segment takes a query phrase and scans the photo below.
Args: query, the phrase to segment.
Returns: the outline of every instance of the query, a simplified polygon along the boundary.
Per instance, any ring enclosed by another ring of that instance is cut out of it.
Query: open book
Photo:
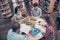
[[[25,24],[21,24],[21,30],[20,28],[21,32],[25,32],[27,35],[31,29],[31,27]]]

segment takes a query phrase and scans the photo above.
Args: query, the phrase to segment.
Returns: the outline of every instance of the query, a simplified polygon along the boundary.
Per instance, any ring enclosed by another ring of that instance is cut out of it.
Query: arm
[[[52,33],[52,40],[55,40],[56,35],[55,37],[55,31],[53,27],[51,26],[49,27]]]
[[[28,40],[28,36],[27,38],[26,35],[20,35],[19,39],[22,40]]]
[[[31,8],[31,16],[33,16],[33,12]]]
[[[13,21],[11,22],[17,22],[16,17],[14,15],[11,20]]]
[[[55,34],[55,30],[53,30],[55,29],[51,30],[53,34],[53,36],[52,34],[53,40],[55,40],[56,36]]]
[[[31,13],[32,18],[33,16],[33,14]]]
[[[40,13],[39,17],[42,16],[42,10],[40,8],[39,13]]]

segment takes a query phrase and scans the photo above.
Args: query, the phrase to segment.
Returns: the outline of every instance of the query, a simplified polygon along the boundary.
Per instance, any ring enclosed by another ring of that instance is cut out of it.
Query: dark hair
[[[36,3],[34,3],[33,6],[36,7],[39,5]]]
[[[50,17],[49,16],[46,16],[44,17],[45,19],[49,26],[50,24],[51,26]]]
[[[19,29],[20,29],[20,25],[18,23],[14,23],[12,26],[13,33],[14,32],[18,31],[16,30]]]
[[[56,31],[56,26],[55,22],[51,16],[51,15],[48,14],[43,17],[45,19],[49,26],[52,26]]]
[[[20,9],[20,6],[16,6],[18,7],[15,7],[15,12],[17,15],[18,9]]]

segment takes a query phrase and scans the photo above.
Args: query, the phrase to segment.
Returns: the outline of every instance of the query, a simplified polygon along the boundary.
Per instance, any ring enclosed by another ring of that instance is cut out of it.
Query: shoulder
[[[33,10],[34,10],[34,8],[30,8]]]
[[[38,8],[38,10],[43,10],[40,8]]]
[[[49,26],[50,29],[53,29],[53,26]]]
[[[20,9],[21,13],[22,12],[26,10],[23,8]]]
[[[11,28],[8,32],[8,36],[10,36],[12,34],[12,30]]]
[[[53,26],[49,26],[49,28],[53,33],[55,31]]]
[[[12,30],[11,28],[8,32],[8,33],[12,32]]]
[[[17,34],[17,39],[22,40],[24,40],[29,39],[27,38],[23,35],[19,34],[18,36]]]

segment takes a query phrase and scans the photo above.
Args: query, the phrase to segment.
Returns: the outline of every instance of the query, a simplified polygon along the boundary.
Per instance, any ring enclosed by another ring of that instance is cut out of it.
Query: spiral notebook
[[[33,29],[28,32],[33,36],[35,36],[41,31],[37,28],[33,28]]]

